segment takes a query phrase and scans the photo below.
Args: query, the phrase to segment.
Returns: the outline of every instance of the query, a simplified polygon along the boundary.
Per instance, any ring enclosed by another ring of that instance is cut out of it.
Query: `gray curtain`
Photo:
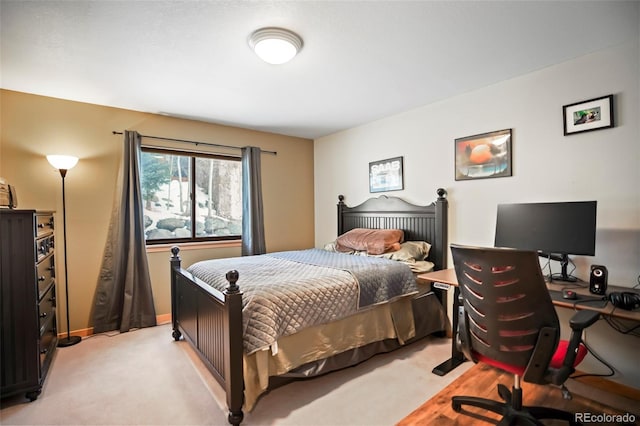
[[[94,300],[93,315],[94,333],[116,330],[126,332],[133,328],[156,326],[156,316],[150,279],[148,261],[146,255],[140,182],[140,168],[141,137],[136,131],[125,131],[123,159],[120,169],[105,249]]]
[[[242,231],[242,256],[263,254],[266,253],[266,248],[264,230],[262,187],[261,180],[261,149],[257,147],[242,147],[242,186],[243,190],[242,197],[243,206]]]

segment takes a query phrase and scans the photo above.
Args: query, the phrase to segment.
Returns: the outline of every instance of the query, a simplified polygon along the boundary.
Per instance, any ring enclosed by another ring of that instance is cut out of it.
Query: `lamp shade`
[[[47,155],[47,159],[50,164],[55,168],[61,170],[68,170],[74,167],[78,163],[78,158],[73,156],[63,155]]]
[[[272,64],[282,64],[291,60],[298,52],[302,47],[302,39],[296,34],[285,29],[279,28],[270,27],[257,30],[251,36],[249,40],[249,44],[254,50],[257,56],[266,62]]]

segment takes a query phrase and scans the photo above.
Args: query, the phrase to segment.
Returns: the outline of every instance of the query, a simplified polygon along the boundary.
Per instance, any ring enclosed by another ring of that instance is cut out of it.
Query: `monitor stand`
[[[555,254],[542,252],[538,252],[539,256],[545,257],[552,260],[560,262],[561,266],[561,272],[559,276],[556,273],[555,277],[550,271],[549,278],[549,282],[557,281],[570,282],[574,282],[578,281],[576,277],[569,275],[567,271],[569,263],[569,258],[568,254]]]
[[[569,262],[569,258],[567,254],[564,254],[560,255],[561,259],[560,258],[561,266],[561,274],[559,278],[556,277],[556,280],[560,281],[569,282],[576,282],[577,280],[575,277],[568,275],[567,270]],[[552,282],[553,280],[553,274],[550,278]]]

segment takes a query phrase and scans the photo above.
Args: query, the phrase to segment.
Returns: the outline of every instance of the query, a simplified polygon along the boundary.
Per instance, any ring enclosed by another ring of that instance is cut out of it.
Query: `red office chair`
[[[514,383],[511,392],[502,383],[498,387],[498,393],[504,402],[468,396],[453,396],[451,408],[460,413],[462,405],[476,406],[504,415],[499,425],[524,424],[542,425],[537,419],[561,419],[577,425],[572,413],[551,408],[522,406],[521,378],[529,383],[562,385],[574,371],[574,367],[583,359],[587,352],[585,346],[581,344],[582,330],[594,323],[600,317],[597,312],[583,310],[576,313],[570,320],[572,332],[569,341],[559,341],[560,328],[557,315],[544,281],[536,252],[501,248],[468,247],[451,245],[457,279],[460,287],[460,303],[458,327],[458,344],[466,357],[476,363],[482,362],[514,374]]]

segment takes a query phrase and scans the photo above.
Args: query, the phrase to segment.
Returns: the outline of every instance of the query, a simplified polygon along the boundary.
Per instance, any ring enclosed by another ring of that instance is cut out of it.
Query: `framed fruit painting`
[[[501,130],[465,137],[455,139],[455,180],[469,180],[512,176],[511,146],[512,140],[512,129]]]

